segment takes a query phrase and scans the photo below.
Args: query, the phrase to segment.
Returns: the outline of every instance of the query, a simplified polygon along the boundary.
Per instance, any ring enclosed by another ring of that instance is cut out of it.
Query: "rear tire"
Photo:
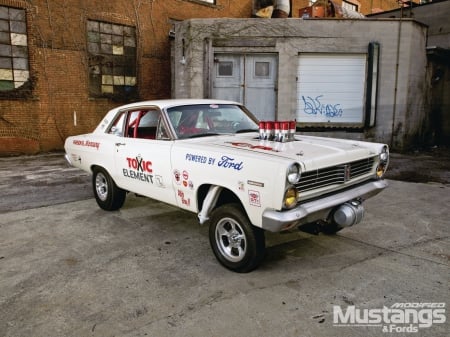
[[[112,211],[120,209],[123,205],[125,201],[126,195],[126,191],[118,187],[117,186],[107,171],[100,167],[98,167],[93,170],[93,174],[92,181],[93,189],[96,201],[100,208],[108,211]]]
[[[256,268],[264,258],[265,252],[265,240],[264,231],[260,228],[253,226],[240,206],[236,204],[227,204],[214,210],[211,217],[209,231],[209,238],[212,249],[218,261],[227,268],[236,272],[243,273],[249,272]]]

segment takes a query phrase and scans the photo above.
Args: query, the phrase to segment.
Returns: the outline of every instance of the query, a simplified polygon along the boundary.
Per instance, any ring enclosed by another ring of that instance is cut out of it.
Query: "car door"
[[[171,204],[176,204],[176,200],[171,181],[172,175],[170,156],[173,143],[168,137],[164,137],[164,133],[162,129],[166,127],[161,117],[161,113],[159,109],[155,107],[140,107],[140,108],[122,112],[123,127],[121,131],[121,137],[117,137],[115,145],[114,159],[115,163],[115,174],[114,178],[118,186],[129,191]]]

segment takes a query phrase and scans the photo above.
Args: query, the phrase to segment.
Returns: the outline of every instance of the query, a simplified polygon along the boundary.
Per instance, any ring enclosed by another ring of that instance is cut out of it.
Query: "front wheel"
[[[222,265],[231,270],[242,273],[249,272],[257,267],[264,257],[265,251],[265,242],[264,231],[260,228],[253,226],[249,221],[245,213],[239,205],[235,204],[228,204],[215,209],[211,217],[209,231],[209,238],[212,249],[217,259]]]
[[[105,210],[109,211],[113,211],[119,209],[123,206],[126,196],[126,191],[118,187],[117,186],[109,174],[102,168],[98,167],[94,169],[93,174],[92,182],[95,198],[99,207]]]

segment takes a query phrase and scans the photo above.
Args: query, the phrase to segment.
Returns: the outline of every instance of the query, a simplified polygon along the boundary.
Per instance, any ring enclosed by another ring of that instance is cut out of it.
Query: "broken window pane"
[[[88,29],[87,36],[88,41],[90,90],[91,95],[109,95],[114,94],[115,96],[124,94],[129,96],[130,88],[132,93],[136,93],[136,41],[135,28],[128,26],[103,22],[93,21],[88,21],[87,28]],[[101,81],[97,80],[100,76]]]
[[[26,11],[23,9],[0,6],[0,91],[6,91],[13,90],[20,87],[29,80],[30,75],[28,61],[28,43],[26,21]]]

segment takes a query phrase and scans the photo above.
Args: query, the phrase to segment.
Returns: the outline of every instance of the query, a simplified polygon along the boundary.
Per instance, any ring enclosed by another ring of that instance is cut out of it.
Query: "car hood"
[[[342,139],[308,136],[296,136],[294,141],[284,143],[269,141],[261,141],[253,134],[247,134],[245,135],[233,135],[227,136],[207,137],[195,140],[201,143],[205,143],[210,147],[226,148],[228,152],[230,152],[241,155],[259,155],[269,157],[282,158],[302,163],[304,170],[309,170],[350,162],[377,155],[381,144]]]

